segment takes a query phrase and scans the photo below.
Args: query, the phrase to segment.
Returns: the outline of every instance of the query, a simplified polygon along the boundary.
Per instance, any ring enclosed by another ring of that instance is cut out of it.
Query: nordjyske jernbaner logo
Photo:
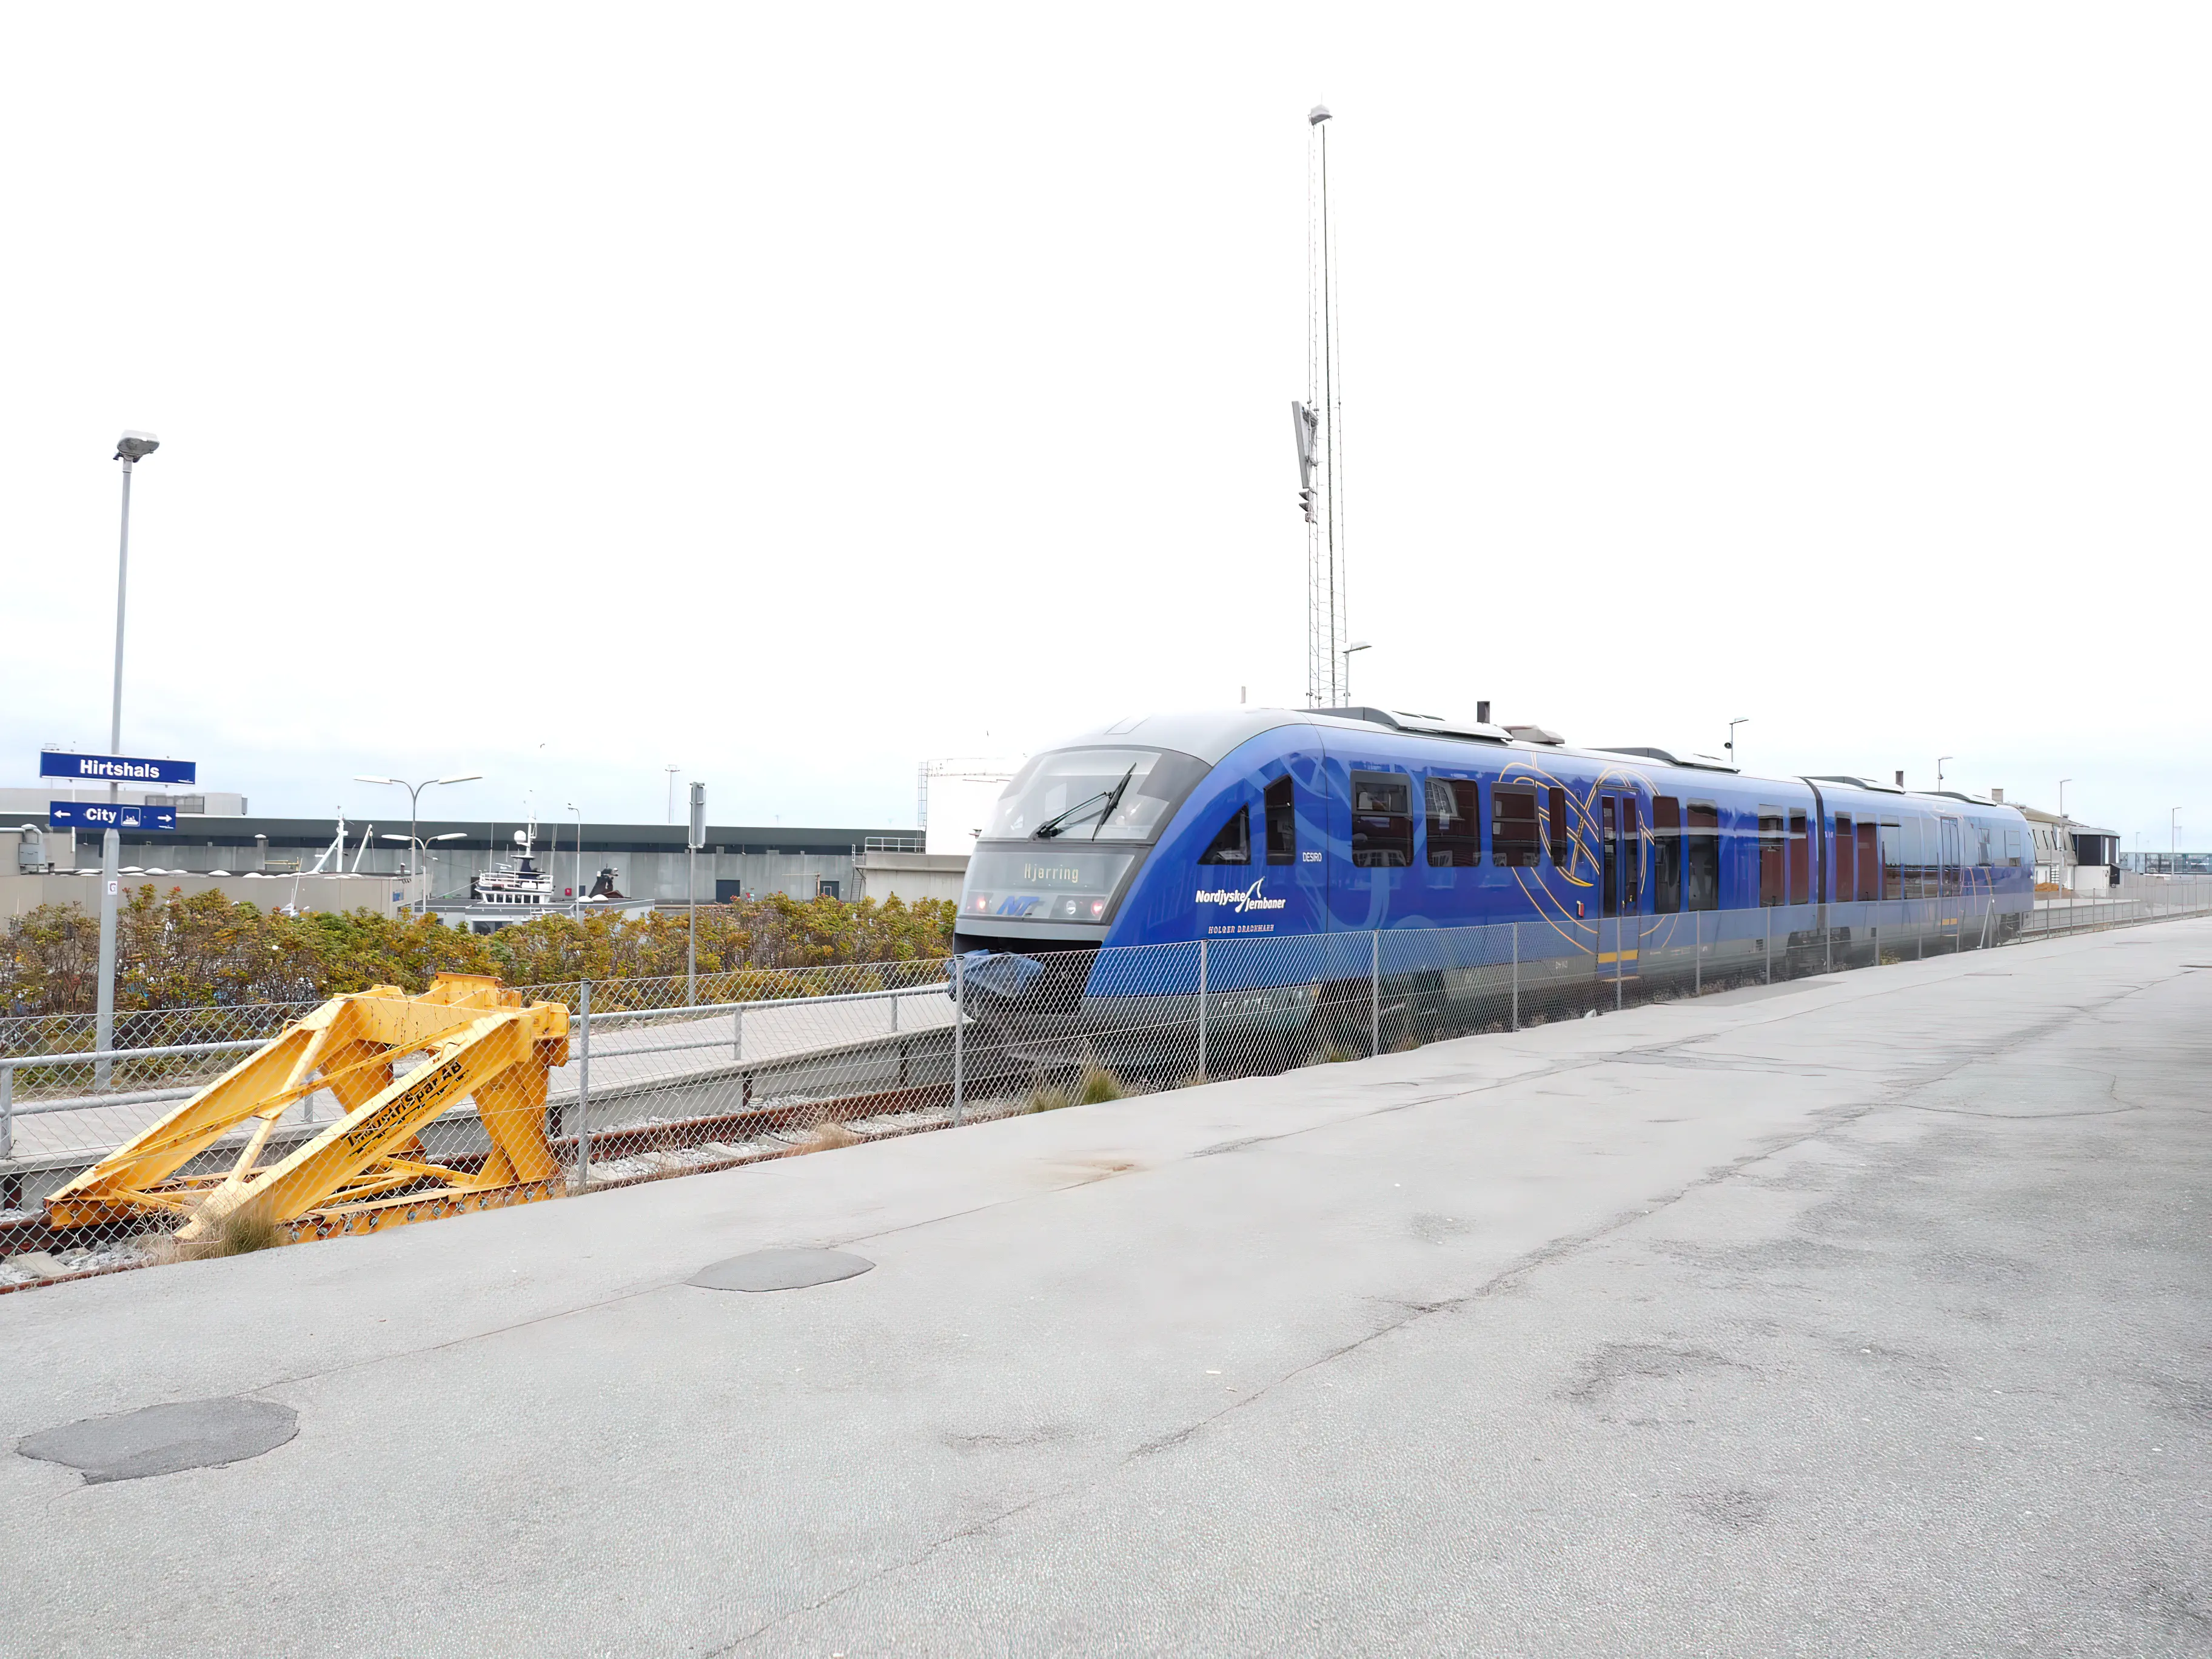
[[[1194,897],[1199,904],[1217,904],[1232,907],[1240,913],[1249,910],[1271,910],[1286,908],[1286,898],[1269,898],[1262,896],[1263,877],[1244,890],[1199,890]]]

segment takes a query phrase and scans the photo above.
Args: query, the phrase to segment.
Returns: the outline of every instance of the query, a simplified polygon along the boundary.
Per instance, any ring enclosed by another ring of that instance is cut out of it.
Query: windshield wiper
[[[1067,823],[1077,819],[1095,805],[1103,803],[1098,813],[1098,822],[1091,838],[1095,841],[1099,830],[1111,814],[1133,776],[1136,767],[1133,763],[1122,777],[1110,790],[1099,792],[1041,823],[1033,833],[1033,838],[1048,839],[1056,837]]]

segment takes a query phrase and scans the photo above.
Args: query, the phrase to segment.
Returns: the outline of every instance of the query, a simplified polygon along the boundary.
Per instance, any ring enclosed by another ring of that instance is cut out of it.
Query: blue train
[[[1564,988],[1624,978],[1721,976],[1818,948],[1824,964],[1995,944],[2014,934],[2034,903],[2029,826],[2015,809],[1960,794],[1912,793],[1854,777],[1747,777],[1723,762],[1647,747],[1571,747],[1540,728],[1457,724],[1364,708],[1150,716],[1125,720],[1035,756],[1006,789],[970,859],[955,934],[967,974],[983,1003],[1023,1004],[1024,1031],[1141,1029],[1196,992],[1194,941],[1210,940],[1208,994],[1277,1028],[1314,1018],[1334,982],[1423,974],[1431,1002],[1492,994],[1495,949],[1511,948],[1516,981]],[[1481,936],[1455,932],[1507,921],[1539,924]]]

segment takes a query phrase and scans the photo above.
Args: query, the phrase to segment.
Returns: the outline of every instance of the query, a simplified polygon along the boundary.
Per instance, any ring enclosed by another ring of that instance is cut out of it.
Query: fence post
[[[743,1059],[743,1037],[745,1007],[741,1001],[733,1012],[733,1060],[741,1062]]]
[[[1702,912],[1692,911],[1693,933],[1692,944],[1693,968],[1693,996],[1702,995],[1701,978],[1702,957]]]
[[[1615,917],[1615,967],[1616,1012],[1620,1012],[1623,1006],[1623,975],[1625,972],[1626,945],[1626,932],[1630,920],[1625,913]]]
[[[0,1162],[12,1160],[12,1104],[14,1066],[0,1061]],[[8,1207],[3,1198],[0,1198],[0,1207]]]
[[[1208,942],[1202,939],[1199,942],[1198,981],[1198,1024],[1199,1049],[1198,1076],[1202,1081],[1208,1074]]]
[[[1379,1054],[1379,945],[1381,931],[1378,927],[1370,934],[1370,1057]]]
[[[579,1194],[587,1189],[591,1142],[588,1120],[591,1018],[591,982],[587,980],[579,982],[578,1092],[576,1115],[576,1154],[574,1190]]]
[[[963,958],[957,954],[953,958],[953,966],[956,1017],[954,1036],[953,1097],[951,1122],[957,1127],[962,1122],[964,1099],[964,972]]]
[[[1511,933],[1511,1030],[1517,1032],[1519,1004],[1518,957],[1518,921],[1509,924]]]
[[[1764,931],[1765,982],[1771,985],[1772,981],[1771,940],[1771,922],[1773,909],[1771,906],[1763,907]]]

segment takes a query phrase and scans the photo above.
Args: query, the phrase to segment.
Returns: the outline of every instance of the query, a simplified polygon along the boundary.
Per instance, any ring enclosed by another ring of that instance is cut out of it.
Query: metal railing
[[[1164,945],[697,975],[592,981],[520,988],[571,1012],[567,1059],[549,1072],[545,1128],[571,1191],[620,1184],[1224,1078],[1257,1075],[1794,978],[2212,911],[2212,879],[2003,910],[1980,896],[1322,934],[1291,938],[1228,936]],[[118,1032],[137,1040],[95,1052],[73,1018],[0,1021],[0,1285],[137,1263],[145,1259],[153,1222],[48,1232],[41,1201],[317,1005],[268,1005],[118,1016]],[[449,1168],[477,1168],[492,1147],[473,1104],[464,1101],[421,1132],[422,1158]],[[326,1091],[289,1104],[257,1153],[266,1164],[326,1131],[343,1110]],[[186,1172],[228,1170],[246,1143],[241,1133],[216,1143]],[[400,1075],[422,1057],[393,1056]]]

